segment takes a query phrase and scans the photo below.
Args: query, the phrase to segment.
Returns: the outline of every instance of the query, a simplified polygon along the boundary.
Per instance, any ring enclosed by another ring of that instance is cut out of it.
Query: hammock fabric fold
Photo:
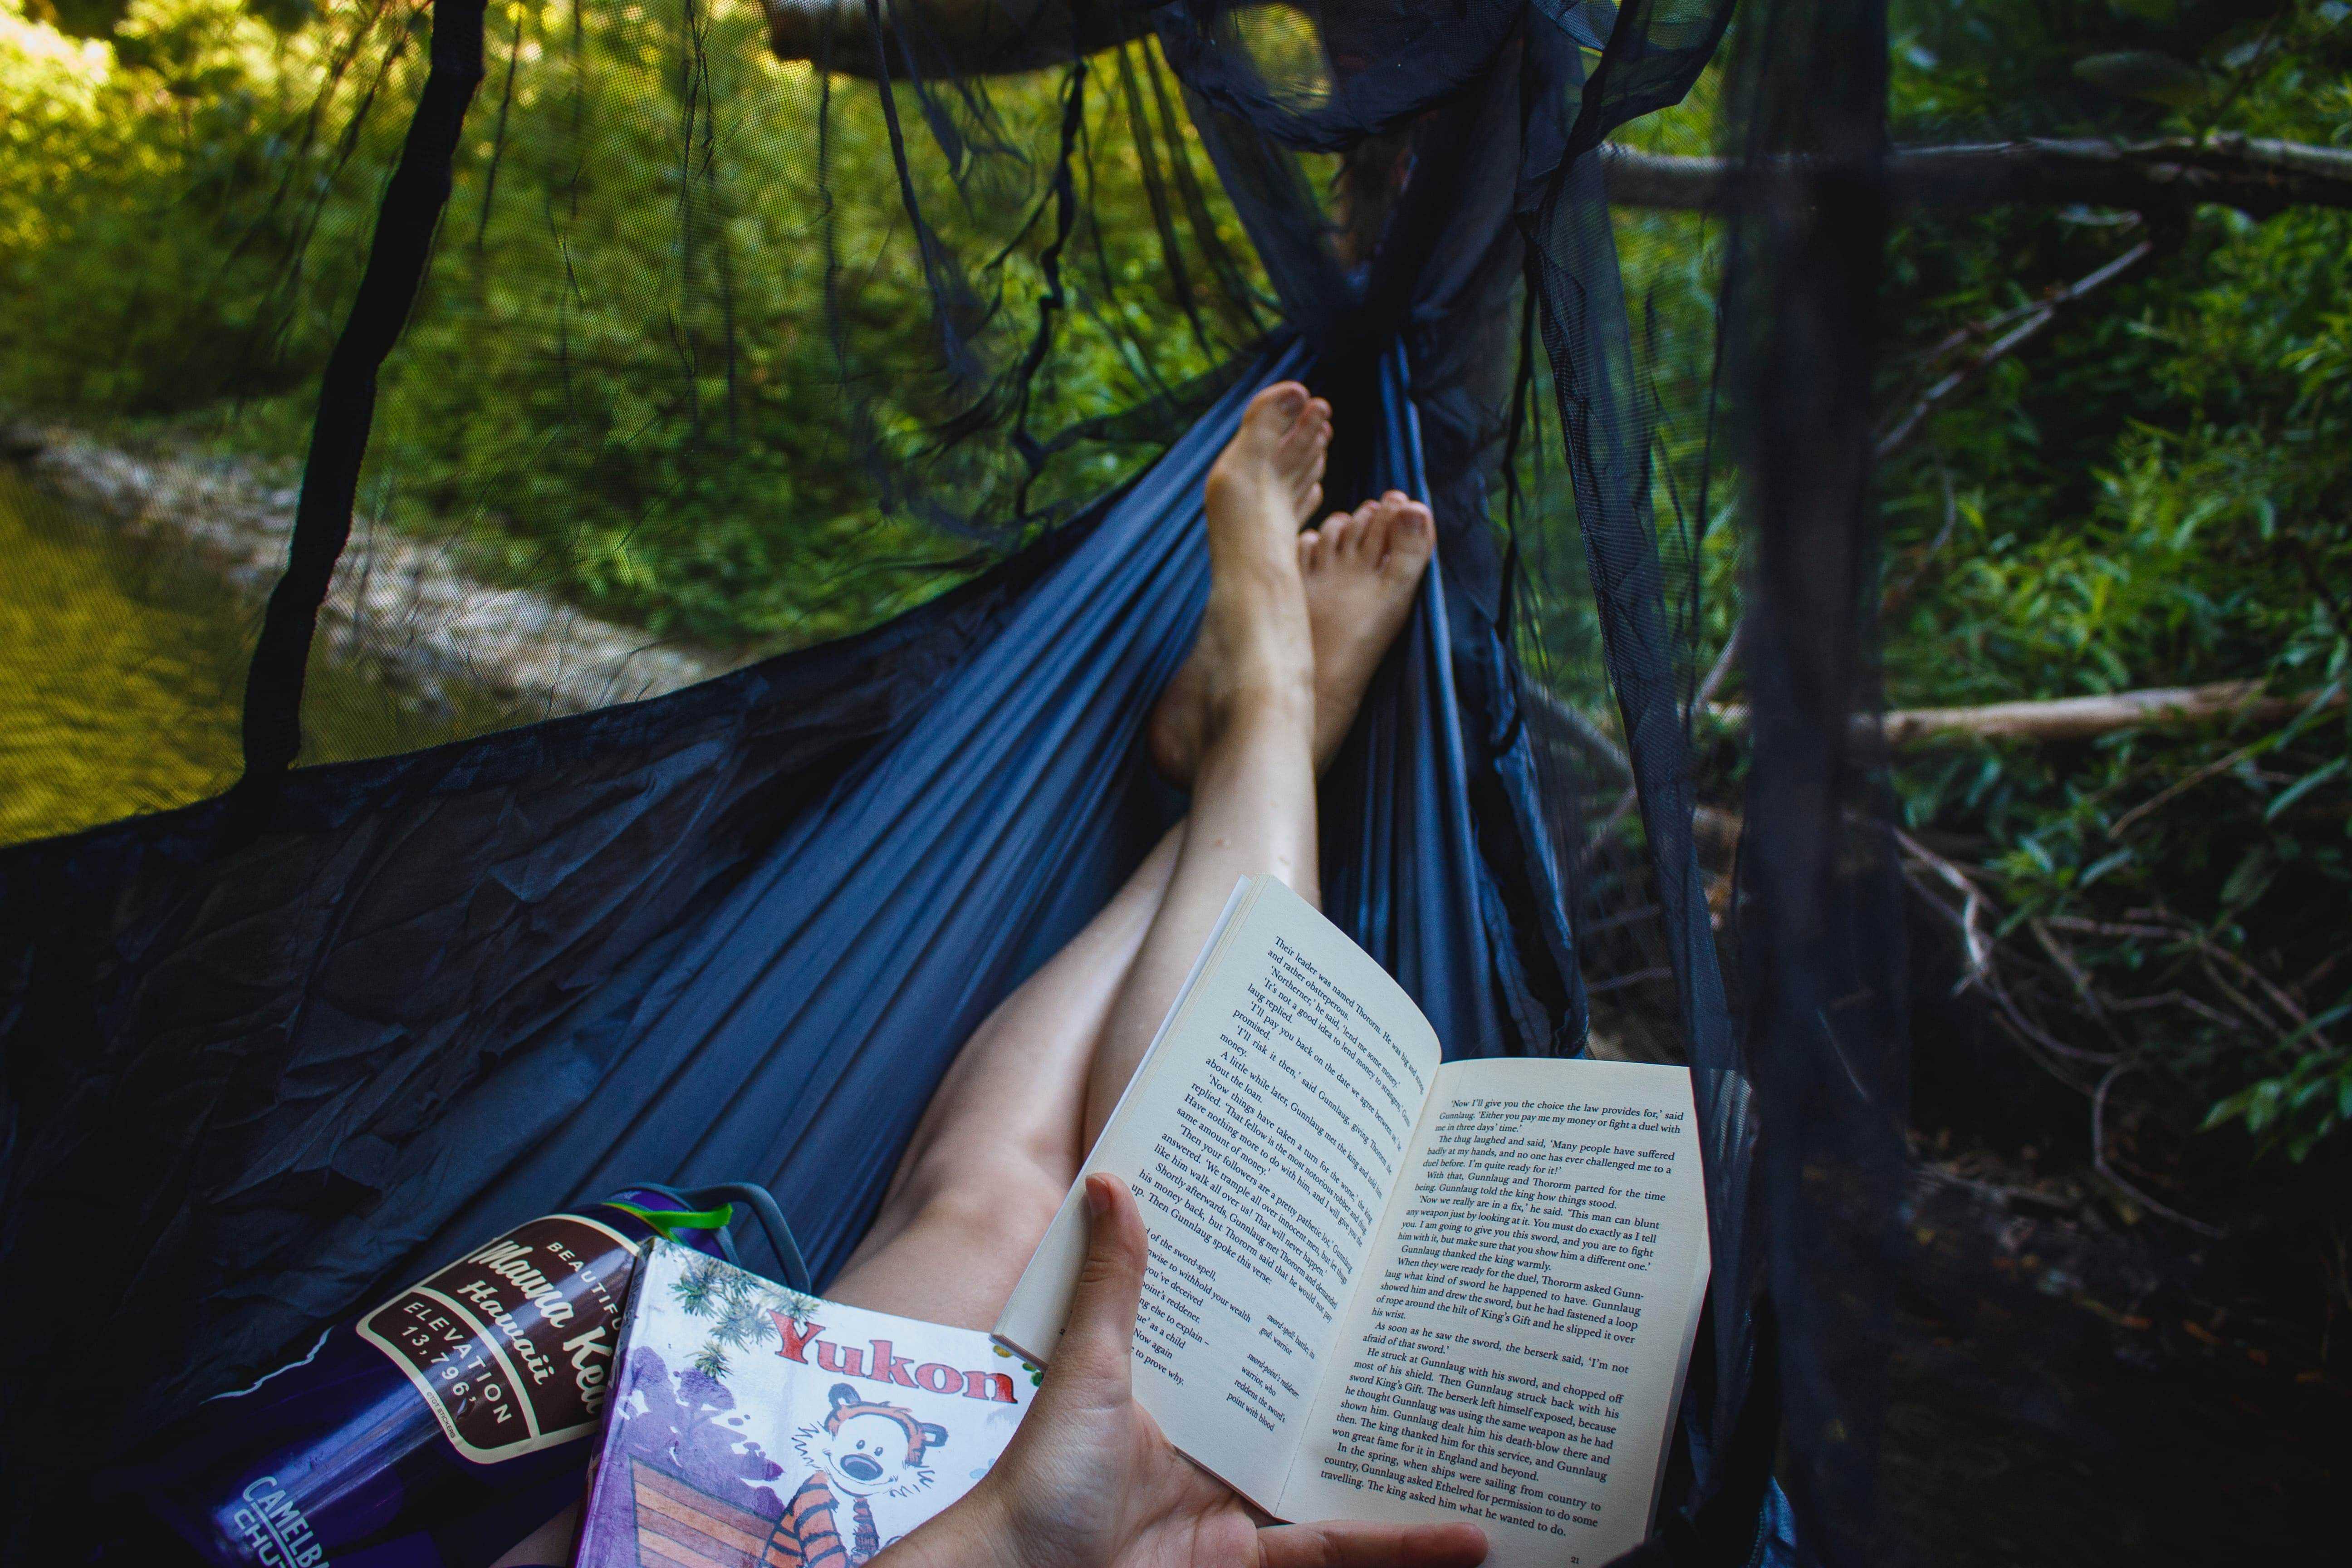
[[[855,1246],[935,1081],[982,1016],[1091,917],[1182,805],[1138,760],[1140,723],[1191,643],[1208,585],[1199,502],[1203,474],[1257,386],[1306,367],[1296,347],[1265,361],[1138,481],[987,576],[866,636],[773,659],[670,697],[396,758],[289,774],[268,833],[218,858],[220,800],[0,855],[18,1116],[0,1256],[10,1468],[77,1468],[278,1357],[289,1344],[472,1239],[631,1181],[756,1180],[777,1193],[821,1282]],[[1531,886],[1527,867],[1549,865],[1507,658],[1445,552],[1480,568],[1475,539],[1446,538],[1416,613],[1323,787],[1330,914],[1400,976],[1456,1054],[1544,1051],[1580,1037],[1581,1003],[1557,889]],[[1381,374],[1380,474],[1401,486],[1417,479],[1417,436],[1399,362]]]

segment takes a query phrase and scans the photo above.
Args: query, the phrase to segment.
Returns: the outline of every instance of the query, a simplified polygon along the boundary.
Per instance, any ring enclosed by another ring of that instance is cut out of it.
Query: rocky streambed
[[[297,500],[292,466],[218,454],[194,442],[110,440],[59,423],[0,422],[0,844],[39,838],[200,800],[228,787],[239,774],[243,683],[264,602],[286,559]],[[552,595],[484,579],[460,550],[360,516],[331,584],[304,696],[302,762],[320,763],[399,752],[537,719],[660,695],[731,668],[740,658],[673,644],[582,612]]]
[[[660,695],[734,667],[740,658],[684,646],[589,615],[547,594],[481,580],[448,544],[416,538],[358,515],[320,615],[320,639],[336,659],[367,664],[395,688],[433,703],[481,699],[532,715],[569,713]],[[68,514],[173,551],[251,602],[265,597],[284,565],[299,497],[291,475],[248,458],[210,455],[191,444],[116,445],[59,423],[17,421],[0,429],[0,454]]]

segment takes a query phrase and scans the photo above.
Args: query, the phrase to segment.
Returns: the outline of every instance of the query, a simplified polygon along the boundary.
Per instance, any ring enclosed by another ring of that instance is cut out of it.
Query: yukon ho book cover
[[[577,1568],[839,1568],[861,1563],[964,1495],[1001,1454],[1034,1396],[1041,1373],[982,1334],[806,1297],[687,1247],[657,1241],[638,1274],[575,1560]]]

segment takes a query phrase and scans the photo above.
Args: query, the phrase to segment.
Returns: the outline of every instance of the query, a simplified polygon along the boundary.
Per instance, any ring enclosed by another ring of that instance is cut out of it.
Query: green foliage
[[[2091,209],[1902,214],[1882,308],[1885,431],[1955,371],[1964,373],[1883,462],[1882,665],[1891,707],[1944,707],[2261,678],[2273,692],[2317,699],[2352,677],[2352,213],[2305,208],[2263,222],[2210,205],[2156,218]],[[1968,869],[2004,912],[1999,933],[2018,1002],[2056,1037],[2135,1067],[2132,1085],[2221,1107],[2209,1125],[2243,1121],[2298,1156],[2342,1123],[2318,1084],[2337,1082],[2352,977],[2336,960],[2352,886],[2352,742],[2342,710],[2315,706],[2292,722],[2132,731],[2067,745],[1948,744],[1903,752],[1893,779],[1907,827]],[[2352,31],[2344,5],[2092,4],[1912,0],[1895,8],[1893,131],[1897,142],[1927,144],[2014,135],[2153,137],[2223,131],[2352,147]],[[1741,595],[1737,475],[1706,440],[1713,318],[1725,226],[1698,215],[1621,210],[1615,225],[1654,433],[1653,502],[1694,682],[1728,637]],[[1528,638],[1549,645],[1549,679],[1601,711],[1596,630],[1573,598],[1539,605]],[[2145,239],[2152,251],[1978,371],[1971,363],[2053,290],[2088,276]],[[1622,138],[1662,153],[1719,151],[1707,81],[1686,105],[1630,126]],[[1736,810],[1740,759],[1728,735],[1706,752],[1705,797]],[[1521,532],[1531,553],[1573,548],[1573,519],[1536,518]]]
[[[1885,663],[1892,703],[1925,707],[2250,679],[2311,699],[2341,688],[2352,659],[2344,584],[2352,563],[2352,213],[2305,208],[2264,222],[2205,206],[2179,224],[2085,210],[1914,217],[1896,238],[1887,406],[1901,409],[1955,362],[1927,355],[1957,327],[2012,312],[2147,237],[2154,253],[2111,284],[2060,309],[2047,331],[1943,403],[1882,475],[1890,531]],[[2026,948],[2062,950],[2077,973],[2051,975],[2049,1014],[2218,1105],[2207,1125],[2239,1120],[2301,1157],[2343,1121],[2335,1100],[2351,978],[2336,963],[2347,898],[2347,731],[2341,710],[2314,706],[2284,726],[2130,732],[2063,747],[1949,748],[1908,761],[1897,780],[1910,824],[1989,872]],[[2219,128],[2335,147],[2352,145],[2352,37],[2344,5],[2065,7],[1908,5],[1896,52],[1897,140],[1949,140],[1955,126],[2064,134],[2192,135]],[[2156,46],[2193,65],[2206,89],[2121,91],[2115,62],[2125,50]],[[2053,89],[2062,68],[2102,95]],[[2084,994],[2127,1011],[2083,1012]]]
[[[658,633],[796,645],[839,635],[903,608],[968,570],[980,557],[921,519],[934,505],[1010,523],[991,551],[1123,479],[1150,450],[1079,441],[1034,475],[1001,442],[942,446],[932,434],[986,393],[945,372],[922,257],[907,231],[878,95],[768,56],[756,7],[719,4],[695,35],[667,8],[508,12],[514,30],[494,44],[472,163],[459,176],[431,290],[387,379],[375,473],[436,517],[464,519],[476,558]],[[1088,127],[1116,150],[1087,166],[1098,215],[1072,242],[1069,270],[1091,263],[1087,310],[1064,310],[1028,418],[1040,437],[1118,409],[1210,367],[1163,293],[1131,148],[1117,156],[1123,104],[1091,70]],[[952,322],[971,361],[1010,365],[1024,352],[1040,315],[1050,185],[1034,161],[971,158],[959,181],[918,160],[919,195],[949,251],[1005,257]],[[984,133],[1013,146],[1050,149],[1065,101],[1062,78],[1053,72],[995,88]],[[878,471],[918,474],[925,491],[894,496],[877,488]],[[1154,345],[1152,363],[1128,362],[1137,342]],[[901,121],[925,123],[902,91]]]
[[[2339,1050],[2315,1050],[2303,1056],[2284,1074],[2262,1080],[2220,1101],[2206,1122],[2208,1129],[2241,1120],[2249,1134],[2284,1147],[2293,1160],[2303,1162],[2324,1137],[2352,1121],[2352,1055]],[[2332,1024],[2352,1015],[2352,1005],[2331,1009],[2325,1021]]]
[[[899,89],[901,127],[957,152],[915,158],[917,191],[948,252],[998,260],[961,284],[950,321],[934,321],[925,260],[908,235],[877,89],[772,58],[751,0],[693,7],[513,3],[492,9],[486,65],[427,286],[383,379],[362,506],[383,521],[440,539],[494,575],[553,590],[607,617],[725,645],[811,643],[871,624],[949,584],[1131,473],[1155,448],[1107,435],[1053,437],[1198,377],[1255,331],[1209,288],[1178,298],[1151,216],[1135,121],[1156,111],[1102,57],[1086,73],[1079,169],[1090,212],[1066,244],[1053,340],[1020,423],[1046,447],[1036,471],[1004,440],[941,441],[938,430],[973,408],[991,426],[1013,393],[990,374],[1020,361],[1047,311],[1044,254],[1055,237],[1051,159],[1068,86],[1059,71],[1008,81],[933,115]],[[138,0],[109,43],[77,46],[0,2],[0,400],[50,413],[179,418],[241,450],[299,450],[312,385],[356,281],[377,199],[422,76],[424,10],[398,0],[347,0],[284,35],[234,0]],[[1231,211],[1208,200],[1215,239],[1246,254]],[[944,509],[983,522],[965,540],[928,521]],[[1156,156],[1195,158],[1194,183],[1215,189],[1198,149],[1160,145]],[[919,476],[918,494],[886,491],[880,474]],[[950,372],[943,327],[976,372]]]
[[[335,307],[356,280],[373,173],[398,142],[416,54],[413,13],[376,0],[330,27],[283,36],[227,0],[135,0],[109,42],[79,42],[25,20],[18,0],[0,4],[0,397],[60,412],[159,414],[287,391],[314,374],[330,342]]]

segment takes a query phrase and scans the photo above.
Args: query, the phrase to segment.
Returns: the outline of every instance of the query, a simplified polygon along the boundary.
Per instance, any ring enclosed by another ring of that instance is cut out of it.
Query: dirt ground
[[[1950,1568],[2049,1563],[2073,1565],[2345,1562],[2343,1512],[2352,1453],[2352,1387],[2326,1370],[2328,1321],[2320,1271],[2284,1256],[2282,1237],[2256,1235],[2210,1241],[2154,1218],[2121,1224],[2086,1172],[2047,1175],[1988,1154],[1939,1158],[1924,1150],[1905,1216],[1910,1237],[1896,1290],[1893,1372],[1879,1469],[1884,1520],[1908,1561]]]

